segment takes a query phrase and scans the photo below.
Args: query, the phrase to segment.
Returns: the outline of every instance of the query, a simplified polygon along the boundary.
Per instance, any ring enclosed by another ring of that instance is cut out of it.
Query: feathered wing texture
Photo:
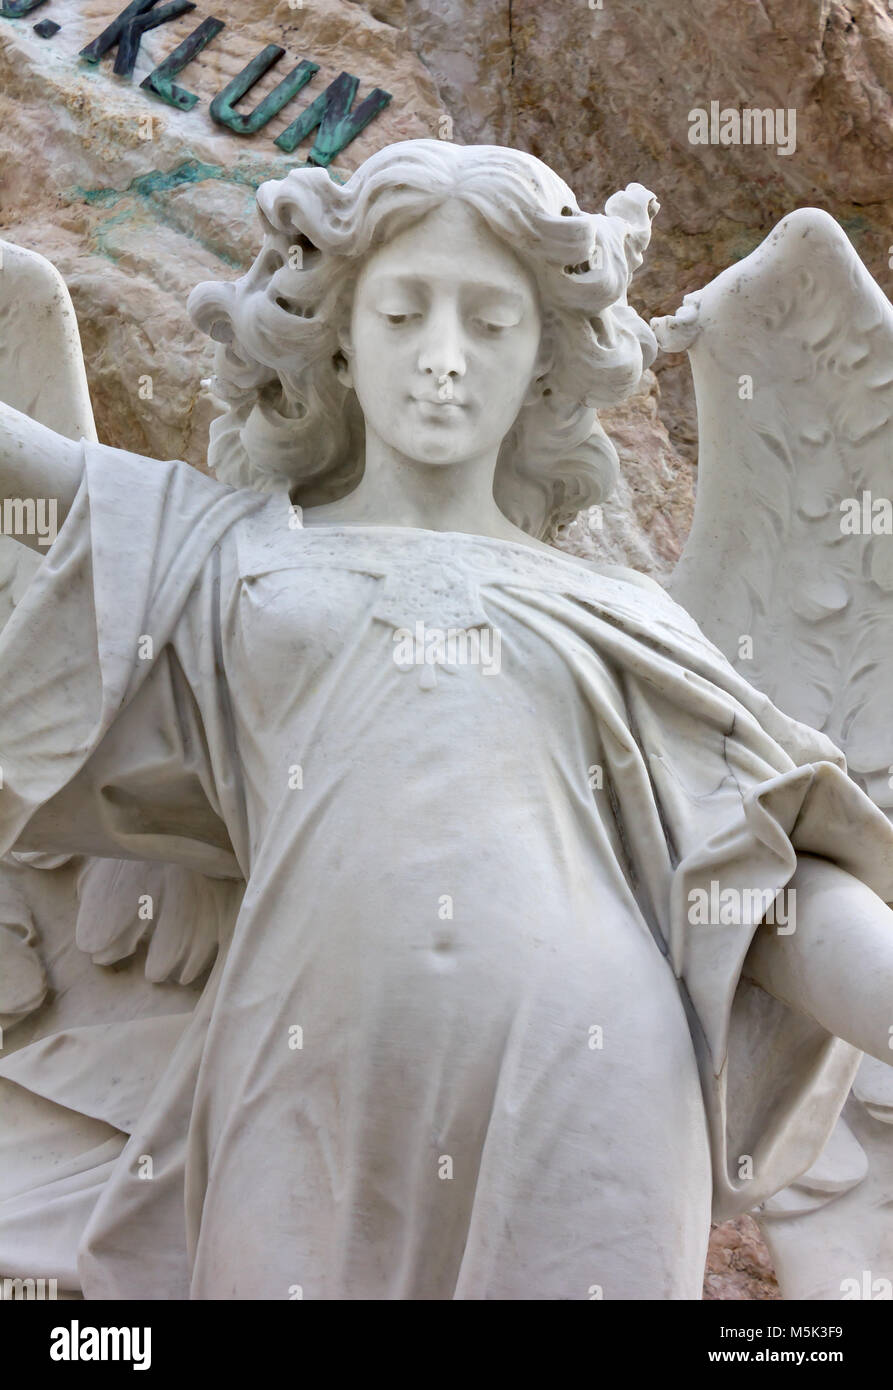
[[[25,1277],[42,1272],[25,1266],[32,1228],[21,1238],[21,1205],[57,1211],[53,1241],[40,1247],[68,1290],[77,1289],[72,1232],[86,1219],[104,1170],[91,1177],[91,1146],[108,1163],[122,1147],[130,1110],[136,1113],[176,1043],[182,1017],[194,1007],[202,979],[235,920],[244,887],[241,882],[214,880],[176,865],[15,853],[0,862],[0,1091],[5,1123],[0,1136],[0,1274]],[[0,241],[0,399],[70,439],[96,439],[78,327],[67,288],[52,264],[33,253]],[[4,625],[40,563],[39,554],[0,534],[0,628]],[[42,1153],[41,1125],[49,1125],[55,1148],[45,1159],[28,1157],[30,1147]],[[127,1103],[116,1110],[109,1101],[107,1079],[113,1072]],[[33,1228],[39,1246],[45,1222]],[[68,1189],[56,1192],[64,1170]]]
[[[668,588],[740,671],[786,712],[826,733],[846,754],[850,771],[881,808],[892,809],[893,724],[887,709],[893,674],[893,507],[870,507],[893,492],[893,309],[832,217],[813,208],[788,215],[755,251],[687,299],[678,315],[652,324],[664,348],[689,350],[696,390],[700,447],[698,494],[692,532]]]
[[[243,886],[210,879],[177,866],[83,858],[70,881],[69,909],[48,914],[97,964],[109,965],[133,957],[140,946],[147,944],[146,979],[190,984],[208,968],[236,913]],[[97,440],[77,322],[67,287],[57,269],[41,255],[0,240],[0,399],[70,439]],[[0,861],[0,960],[5,988],[0,989],[0,1026],[9,1027],[33,1013],[41,998],[34,963],[39,944],[27,903],[28,865],[50,870],[68,865],[68,857],[39,854],[14,854],[9,862]],[[40,561],[39,555],[0,534],[0,628],[5,623]],[[58,959],[61,942],[43,940],[42,955]],[[56,994],[65,983],[55,980]]]
[[[67,287],[57,269],[41,255],[0,240],[0,400],[68,438],[97,440],[76,316]]]
[[[97,440],[77,322],[68,289],[56,268],[39,254],[0,240],[0,400],[70,439]],[[39,563],[39,557],[4,534],[0,536],[0,627],[4,624]]]
[[[0,400],[71,439],[97,439],[76,318],[67,287],[57,269],[41,255],[0,240]],[[28,876],[0,862],[0,1026],[8,1030],[39,1007],[46,992],[46,979],[37,944],[37,935],[23,889]],[[4,625],[39,564],[39,556],[3,533],[0,537],[0,628]],[[33,856],[34,862],[48,868],[47,856]]]
[[[651,321],[660,345],[670,351],[688,349],[695,383],[700,447],[695,515],[688,541],[668,588],[736,668],[786,712],[826,733],[846,754],[850,773],[888,815],[893,813],[893,504],[893,307],[866,270],[841,228],[826,213],[806,208],[788,215],[752,254],[685,299],[676,316]],[[840,1298],[844,1279],[863,1268],[891,1276],[893,1255],[893,1131],[893,1070],[865,1057],[846,1109],[821,1159],[797,1182],[764,1205],[761,1221],[787,1298]]]

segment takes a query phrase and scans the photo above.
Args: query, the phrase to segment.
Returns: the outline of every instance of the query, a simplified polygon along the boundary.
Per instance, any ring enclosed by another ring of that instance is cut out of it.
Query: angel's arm
[[[61,526],[77,492],[83,469],[83,456],[80,445],[6,404],[0,402],[0,499],[55,499],[57,525]],[[30,534],[24,529],[12,533],[15,539],[35,550],[46,551],[37,534]]]
[[[743,975],[792,1008],[815,1019],[825,1030],[884,1062],[893,1064],[891,1045],[893,1022],[893,912],[867,885],[830,861],[802,854],[788,889],[794,891],[795,916],[788,915],[788,925],[794,924],[793,932],[763,923],[755,936],[743,968]]]

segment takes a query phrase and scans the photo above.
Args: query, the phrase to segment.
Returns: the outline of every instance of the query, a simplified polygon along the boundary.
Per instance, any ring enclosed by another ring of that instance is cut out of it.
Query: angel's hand
[[[765,923],[758,929],[744,965],[743,974],[778,999],[815,1020],[829,1032],[889,1065],[893,1062],[893,912],[867,885],[830,861],[802,854],[788,890],[794,889],[794,930],[782,932]]]

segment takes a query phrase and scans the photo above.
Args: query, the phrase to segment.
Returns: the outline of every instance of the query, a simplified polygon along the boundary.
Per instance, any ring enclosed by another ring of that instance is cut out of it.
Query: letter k
[[[135,65],[143,33],[196,8],[195,0],[172,0],[157,10],[153,9],[158,0],[133,0],[98,37],[81,51],[80,56],[95,64],[114,44],[118,45],[113,71],[117,76],[131,76]]]

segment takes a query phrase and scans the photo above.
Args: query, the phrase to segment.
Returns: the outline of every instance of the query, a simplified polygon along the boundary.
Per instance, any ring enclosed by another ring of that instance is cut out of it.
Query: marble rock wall
[[[394,94],[390,105],[334,160],[332,171],[343,178],[370,152],[395,140],[421,136],[518,145],[544,158],[573,185],[583,206],[600,207],[613,190],[635,179],[654,189],[662,204],[648,258],[630,297],[644,316],[673,311],[683,295],[753,249],[787,211],[811,203],[839,219],[879,283],[889,291],[893,253],[893,12],[880,0],[545,0],[220,0],[144,34],[132,78],[113,76],[111,55],[89,68],[76,56],[123,8],[123,0],[46,0],[28,17],[0,21],[0,236],[48,255],[65,275],[78,313],[100,439],[156,456],[185,458],[201,469],[213,405],[200,383],[210,372],[211,349],[185,317],[185,295],[199,279],[234,277],[249,263],[258,240],[252,195],[260,180],[281,175],[310,148],[285,156],[272,142],[294,115],[343,69],[360,77],[359,100],[376,85]],[[583,516],[559,539],[567,548],[665,576],[674,565],[690,525],[696,467],[694,409],[685,358],[663,356],[632,399],[602,417],[622,456],[623,482],[601,518]],[[252,91],[247,107],[271,91],[292,61],[308,57],[321,66],[316,78],[264,131],[242,138],[211,122],[210,98],[270,42],[286,48],[286,56]],[[753,1224],[746,1219],[715,1232],[704,1292],[711,1298],[777,1297],[770,1266]],[[795,111],[796,146],[690,143],[690,112],[711,105]],[[189,113],[172,109],[140,89],[139,83],[200,21],[214,13],[227,28],[177,80],[201,98]],[[42,18],[62,26],[47,40],[33,30]]]

